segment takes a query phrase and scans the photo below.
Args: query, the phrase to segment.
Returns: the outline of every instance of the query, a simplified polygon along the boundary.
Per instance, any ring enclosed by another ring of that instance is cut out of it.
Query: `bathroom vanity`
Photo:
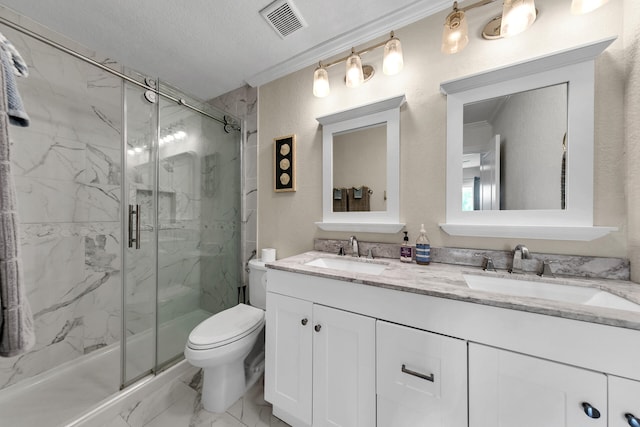
[[[313,251],[268,264],[265,399],[273,404],[273,414],[294,426],[395,427],[423,425],[448,427],[543,426],[637,426],[640,415],[640,362],[640,285],[618,280],[540,278],[536,276],[508,277],[554,284],[596,289],[629,302],[629,311],[606,307],[607,303],[579,303],[515,295],[504,292],[471,289],[465,281],[464,274],[482,275],[498,281],[511,275],[505,272],[483,272],[480,268],[434,263],[428,266],[408,265],[392,259],[365,260]]]

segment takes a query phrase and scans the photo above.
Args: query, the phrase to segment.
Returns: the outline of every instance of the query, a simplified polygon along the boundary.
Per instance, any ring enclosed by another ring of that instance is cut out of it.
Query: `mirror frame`
[[[318,122],[322,125],[323,139],[323,178],[322,182],[323,218],[322,222],[315,222],[319,228],[326,231],[336,231],[396,233],[405,226],[399,222],[400,141],[400,107],[405,103],[406,99],[404,95],[394,97],[317,118]],[[333,135],[337,133],[343,133],[376,125],[386,122],[387,184],[387,211],[357,212],[333,212],[332,192],[333,186]]]
[[[441,84],[441,91],[447,95],[447,122],[446,223],[440,225],[443,230],[452,235],[491,237],[516,237],[561,240],[591,240],[618,229],[611,227],[593,227],[594,108],[595,58],[614,41],[616,37],[479,74]],[[567,120],[568,149],[566,187],[567,200],[566,209],[540,210],[462,211],[463,108],[465,104],[564,83],[568,83]]]

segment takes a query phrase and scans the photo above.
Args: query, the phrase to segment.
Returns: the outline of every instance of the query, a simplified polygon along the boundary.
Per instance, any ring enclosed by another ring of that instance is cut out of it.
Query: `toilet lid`
[[[240,303],[240,304],[216,314],[201,322],[189,335],[188,346],[194,349],[207,349],[219,346],[239,339],[251,333],[257,328],[262,326],[264,319],[264,311],[254,307]]]

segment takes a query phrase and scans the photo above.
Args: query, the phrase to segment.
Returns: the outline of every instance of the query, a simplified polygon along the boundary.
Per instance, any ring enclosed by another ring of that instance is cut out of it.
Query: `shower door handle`
[[[133,243],[135,243],[135,248],[140,250],[140,205],[136,204],[134,210],[134,206],[130,204],[128,214],[128,247],[131,248],[133,247]],[[133,218],[135,215],[135,238],[134,235],[134,223]]]

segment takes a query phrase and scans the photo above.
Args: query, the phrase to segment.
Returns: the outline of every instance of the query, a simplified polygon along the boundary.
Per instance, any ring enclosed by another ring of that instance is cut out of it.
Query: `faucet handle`
[[[555,275],[552,270],[551,265],[555,261],[543,261],[542,267],[540,272],[537,274],[541,277],[547,276],[554,277],[555,277]]]
[[[484,271],[490,270],[496,272],[497,272],[493,260],[489,257],[481,253],[477,253],[473,256],[479,257],[483,257],[483,263],[482,267]]]
[[[519,244],[514,248],[514,256],[516,256],[519,252],[521,259],[529,259],[530,257],[529,251],[527,247],[525,245]]]
[[[344,248],[345,247],[341,246],[339,248],[338,254],[339,256],[343,256],[345,255]]]

